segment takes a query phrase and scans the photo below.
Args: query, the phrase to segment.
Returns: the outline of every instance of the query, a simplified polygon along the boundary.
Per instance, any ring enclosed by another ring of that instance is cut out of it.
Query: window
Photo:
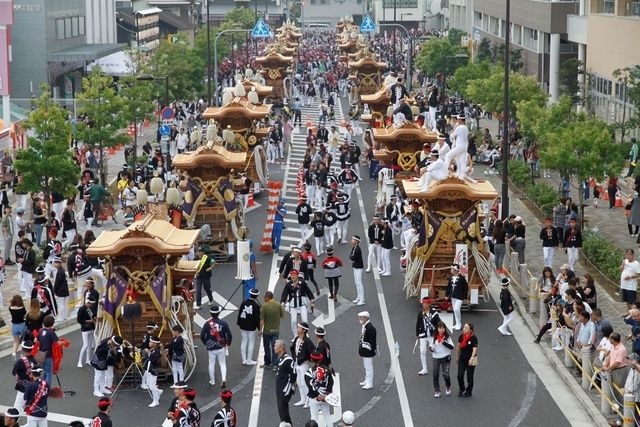
[[[530,36],[531,40],[538,40],[538,30],[532,29],[530,29]]]
[[[591,77],[591,89],[596,92],[606,95],[611,95],[612,89],[612,83],[610,80],[595,75]],[[616,91],[620,91],[617,88]]]
[[[489,28],[489,30],[492,34],[497,35],[499,34],[499,19],[495,17],[490,17]]]
[[[474,26],[477,28],[481,28],[482,26],[482,13],[478,12],[474,12]]]
[[[418,0],[383,0],[383,7],[387,9],[400,8],[417,8],[418,6]]]
[[[72,37],[76,37],[79,35],[78,30],[78,19],[79,17],[75,16],[77,17],[72,17],[71,22],[71,29]]]
[[[71,19],[72,21],[71,17],[66,17],[65,19],[64,17],[65,23],[65,38],[71,38],[72,36]]]
[[[57,18],[55,21],[55,26],[56,38],[57,40],[61,40],[65,38],[64,18]]]
[[[79,34],[80,36],[85,35],[85,17],[83,16],[79,16]]]
[[[512,29],[511,39],[514,44],[522,45],[522,26],[518,24],[513,24]]]
[[[619,84],[621,83],[616,83],[615,86],[615,98],[621,101],[626,102],[628,98],[627,97],[627,85]]]

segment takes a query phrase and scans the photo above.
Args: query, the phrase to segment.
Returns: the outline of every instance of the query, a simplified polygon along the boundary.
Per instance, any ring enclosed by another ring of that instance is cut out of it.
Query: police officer
[[[254,350],[255,340],[256,335],[260,327],[260,311],[261,307],[257,300],[259,293],[258,289],[254,288],[250,290],[250,297],[241,304],[238,311],[237,324],[241,331],[241,352],[242,364],[250,366],[257,364],[252,358]]]
[[[427,350],[429,346],[429,341],[434,334],[438,324],[441,320],[437,311],[437,308],[431,306],[431,298],[425,297],[421,299],[422,304],[422,308],[419,310],[416,323],[416,339],[419,340],[420,356],[422,370],[418,372],[418,375],[424,375],[428,374],[427,357]]]
[[[274,251],[277,252],[279,251],[281,239],[281,235],[284,228],[284,218],[287,214],[287,210],[285,206],[285,198],[280,198],[279,203],[274,210],[274,223],[272,233],[272,246]]]
[[[222,310],[220,306],[214,305],[209,310],[211,316],[204,324],[201,330],[201,340],[206,347],[208,352],[208,363],[209,385],[215,385],[215,362],[217,358],[220,367],[222,381],[221,388],[226,388],[226,376],[227,372],[226,363],[226,352],[232,341],[232,334],[228,325],[224,320],[218,318]]]

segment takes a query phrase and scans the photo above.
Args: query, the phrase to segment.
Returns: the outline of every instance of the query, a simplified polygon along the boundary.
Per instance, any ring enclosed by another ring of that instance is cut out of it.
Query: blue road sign
[[[267,38],[272,36],[272,34],[268,26],[264,21],[262,18],[258,18],[258,19],[252,30],[251,35],[254,38]]]
[[[160,126],[160,135],[163,136],[169,136],[171,131],[169,125],[164,124]]]
[[[363,20],[360,26],[360,31],[363,32],[375,32],[376,30],[376,25],[375,23],[369,15],[365,15]]]
[[[168,107],[164,107],[161,111],[162,118],[165,120],[170,120],[174,118],[174,112],[172,108]]]

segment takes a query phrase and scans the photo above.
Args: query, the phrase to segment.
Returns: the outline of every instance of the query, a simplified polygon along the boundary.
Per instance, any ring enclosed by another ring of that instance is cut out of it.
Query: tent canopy
[[[98,65],[103,73],[113,76],[121,76],[130,74],[133,72],[131,66],[131,59],[125,51],[120,51],[98,59],[87,66],[87,71],[91,71]]]

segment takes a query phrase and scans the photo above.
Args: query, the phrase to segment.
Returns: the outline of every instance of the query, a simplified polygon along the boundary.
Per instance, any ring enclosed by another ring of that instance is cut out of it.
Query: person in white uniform
[[[465,179],[467,168],[467,162],[468,158],[467,154],[468,146],[468,138],[469,130],[465,124],[466,117],[462,114],[457,117],[457,123],[450,137],[452,141],[452,148],[446,156],[445,159],[445,164],[448,171],[452,163],[455,159],[457,169],[456,175],[461,179]]]
[[[448,177],[448,169],[445,165],[445,163],[440,157],[440,155],[437,149],[433,149],[430,154],[432,160],[430,164],[421,170],[421,177],[417,184],[420,186],[420,191],[427,192],[433,180],[440,181]]]

